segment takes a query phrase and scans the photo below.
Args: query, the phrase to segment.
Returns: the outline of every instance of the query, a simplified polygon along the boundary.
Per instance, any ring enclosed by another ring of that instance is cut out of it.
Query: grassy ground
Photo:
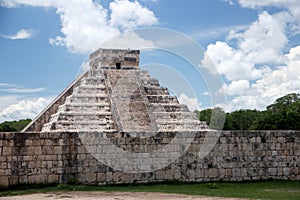
[[[104,191],[109,192],[116,191],[120,192],[124,191],[129,192],[155,192],[170,193],[194,195],[214,196],[225,197],[235,197],[257,199],[281,199],[279,200],[291,199],[300,200],[300,181],[261,181],[259,182],[244,182],[238,183],[234,182],[218,183],[164,183],[148,184],[130,185],[108,186],[97,186],[75,185],[66,185],[62,184],[56,185],[28,185],[18,186],[17,188],[13,188],[0,191],[0,196],[22,195],[23,194],[65,191]]]

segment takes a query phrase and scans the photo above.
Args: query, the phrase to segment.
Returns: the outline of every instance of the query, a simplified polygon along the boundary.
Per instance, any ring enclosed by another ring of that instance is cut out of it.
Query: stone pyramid
[[[139,50],[109,49],[100,49],[90,55],[90,70],[79,77],[72,83],[43,111],[23,130],[26,131],[37,131],[41,132],[64,131],[68,131],[72,132],[76,131],[111,132],[133,132],[145,133],[150,132],[154,133],[158,132],[183,131],[197,131],[209,128],[205,122],[199,121],[195,113],[189,111],[186,105],[181,105],[176,97],[170,95],[167,88],[161,87],[157,79],[151,78],[148,72],[139,68]]]

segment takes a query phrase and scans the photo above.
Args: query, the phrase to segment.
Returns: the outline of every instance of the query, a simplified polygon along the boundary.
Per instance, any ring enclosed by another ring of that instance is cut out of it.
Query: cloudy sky
[[[159,27],[172,29],[187,35],[199,43],[214,64],[222,78],[227,101],[227,105],[222,105],[227,112],[239,109],[257,109],[262,110],[277,98],[292,92],[300,92],[300,0],[191,0],[187,1],[167,0],[45,0],[0,0],[0,70],[0,121],[32,118],[77,77],[83,62],[89,53],[104,41],[125,31],[143,27]],[[185,93],[177,94],[182,102],[190,105],[191,110],[200,105],[201,109],[211,107],[209,91],[200,84],[191,81],[192,87],[197,89],[197,100]],[[149,62],[149,58],[155,59],[157,54],[148,52],[149,56],[141,59],[142,64]],[[168,62],[170,66],[176,68],[181,62]],[[186,70],[187,79],[193,73]],[[167,55],[164,59],[169,60]]]

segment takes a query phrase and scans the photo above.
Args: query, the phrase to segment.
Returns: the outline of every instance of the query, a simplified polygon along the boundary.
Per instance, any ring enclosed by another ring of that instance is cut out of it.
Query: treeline
[[[223,129],[226,130],[300,130],[300,94],[293,93],[277,99],[273,104],[267,106],[266,110],[262,111],[254,110],[240,110],[229,113],[225,113],[221,108],[214,108],[215,113],[221,113],[221,115],[225,115],[225,121]],[[0,124],[0,132],[4,132],[21,131],[25,126],[31,122],[31,119],[23,119],[23,120],[7,122],[7,121]],[[209,125],[211,118],[212,109],[207,109],[200,111],[196,111],[198,115],[200,120],[206,121]]]
[[[300,94],[293,93],[277,99],[273,104],[267,106],[266,110],[262,111],[254,110],[240,110],[229,113],[225,113],[222,109],[218,108],[214,108],[214,112],[223,112],[226,116],[223,130],[300,130]],[[212,109],[205,109],[207,110],[197,111],[200,120],[205,121],[209,124],[211,117]]]
[[[18,132],[22,130],[22,129],[26,127],[26,125],[30,123],[31,121],[31,119],[21,119],[23,120],[15,121],[6,121],[0,124],[0,132]]]

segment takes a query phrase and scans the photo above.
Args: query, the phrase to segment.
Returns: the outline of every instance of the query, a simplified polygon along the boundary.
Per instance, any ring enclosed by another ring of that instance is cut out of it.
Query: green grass
[[[259,181],[257,182],[228,182],[220,183],[222,182],[208,183],[183,183],[177,182],[163,183],[147,184],[125,185],[98,186],[76,185],[67,185],[63,184],[55,185],[24,185],[0,191],[0,196],[9,196],[36,193],[58,192],[75,191],[90,191],[121,192],[155,192],[170,193],[194,195],[214,196],[225,197],[237,197],[255,199],[281,199],[279,200],[291,199],[300,200],[300,181]]]

